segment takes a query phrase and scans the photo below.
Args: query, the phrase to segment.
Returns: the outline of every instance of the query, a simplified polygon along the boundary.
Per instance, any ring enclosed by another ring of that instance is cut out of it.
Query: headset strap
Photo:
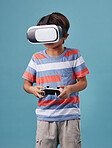
[[[46,16],[43,21],[41,25],[46,25],[51,15],[51,14],[47,16]]]
[[[50,17],[53,13],[45,17],[42,23],[40,24],[42,25],[46,25],[49,20]],[[63,29],[63,35],[65,35],[67,33],[65,29]]]

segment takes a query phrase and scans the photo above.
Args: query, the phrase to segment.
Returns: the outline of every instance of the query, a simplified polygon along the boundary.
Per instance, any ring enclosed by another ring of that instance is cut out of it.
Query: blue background
[[[64,46],[74,48],[80,49],[82,55],[85,60],[86,64],[89,69],[90,73],[87,77],[88,81],[88,86],[86,90],[80,92],[81,110],[82,115],[81,120],[82,144],[82,148],[112,148],[112,115],[111,111],[112,99],[112,63],[111,59],[112,53],[112,0],[71,0],[67,1],[63,0],[55,0],[57,1],[50,0],[44,1],[46,0],[32,0],[34,1],[26,0],[13,0],[7,1],[5,0],[0,2],[0,53],[0,71],[1,84],[0,91],[0,148],[35,148],[36,120],[35,110],[38,100],[33,95],[25,93],[23,89],[23,81],[22,76],[31,57],[33,53],[45,49],[44,45],[33,45],[29,44],[26,38],[26,32],[29,27],[37,24],[38,20],[43,16],[51,13],[55,11],[61,12],[69,19],[71,26],[69,32],[69,36]]]

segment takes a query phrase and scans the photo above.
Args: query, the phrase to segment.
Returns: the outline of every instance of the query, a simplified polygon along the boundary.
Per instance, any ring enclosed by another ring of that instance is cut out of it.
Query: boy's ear
[[[69,33],[66,33],[63,38],[63,40],[66,40],[69,35]]]

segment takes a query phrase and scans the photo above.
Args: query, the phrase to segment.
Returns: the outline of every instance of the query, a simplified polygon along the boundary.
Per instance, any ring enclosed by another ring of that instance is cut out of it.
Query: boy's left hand
[[[63,100],[68,98],[70,94],[70,89],[68,84],[68,86],[60,85],[61,86],[57,86],[63,89],[62,93],[58,96],[58,98],[63,99]]]

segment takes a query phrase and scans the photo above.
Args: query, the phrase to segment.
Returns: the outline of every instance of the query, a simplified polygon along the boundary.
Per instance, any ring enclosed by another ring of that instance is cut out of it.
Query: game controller
[[[45,92],[40,94],[43,96],[48,95],[53,95],[57,96],[60,95],[61,91],[62,93],[62,88],[59,87],[55,88],[49,88],[49,86],[42,88],[40,90]]]

